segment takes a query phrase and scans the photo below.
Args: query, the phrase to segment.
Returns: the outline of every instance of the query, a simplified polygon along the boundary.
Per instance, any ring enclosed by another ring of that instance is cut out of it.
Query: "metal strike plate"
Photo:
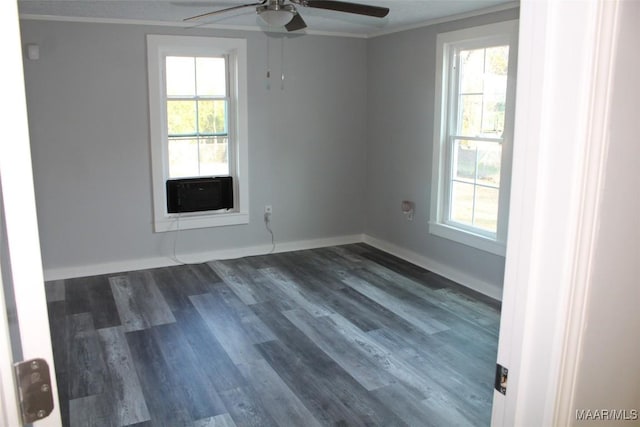
[[[500,364],[496,364],[495,386],[494,386],[496,390],[506,396],[507,387],[508,375],[508,369]]]
[[[23,424],[32,423],[48,416],[53,411],[53,399],[51,385],[50,371],[47,362],[43,359],[38,358],[20,362],[14,365],[19,391],[20,402]]]

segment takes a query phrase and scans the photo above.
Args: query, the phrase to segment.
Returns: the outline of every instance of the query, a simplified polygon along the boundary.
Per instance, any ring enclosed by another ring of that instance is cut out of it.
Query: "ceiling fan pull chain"
[[[271,86],[271,82],[270,79],[271,75],[270,64],[270,38],[268,34],[266,34],[266,90],[270,90]]]
[[[285,39],[284,35],[281,39],[281,90],[284,90],[284,82],[285,78],[284,69],[284,37]]]

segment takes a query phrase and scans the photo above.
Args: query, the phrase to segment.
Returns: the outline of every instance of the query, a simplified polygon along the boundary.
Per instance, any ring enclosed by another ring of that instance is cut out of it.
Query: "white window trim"
[[[245,39],[206,37],[147,35],[147,54],[149,97],[150,133],[153,198],[153,219],[155,232],[244,224],[249,223],[248,146],[247,61],[247,48]],[[167,141],[166,112],[163,96],[165,89],[164,58],[171,55],[191,55],[196,56],[219,55],[227,55],[229,59],[229,72],[233,77],[229,95],[236,108],[231,110],[229,117],[229,134],[233,139],[230,170],[234,172],[234,210],[230,212],[203,212],[176,214],[167,214],[166,191],[166,181],[168,177]]]
[[[434,117],[434,134],[429,233],[488,252],[504,256],[506,251],[508,208],[510,185],[514,113],[515,109],[515,92],[517,52],[517,40],[518,20],[511,20],[498,23],[438,34],[436,56],[436,83]],[[447,174],[449,169],[447,142],[447,120],[443,120],[443,115],[450,114],[451,105],[447,105],[450,87],[449,81],[443,81],[448,74],[444,72],[449,69],[449,52],[455,45],[463,43],[470,46],[476,41],[482,44],[497,39],[510,45],[507,90],[505,128],[503,136],[498,221],[497,232],[485,234],[454,225],[445,221],[446,198],[448,193],[445,188],[448,182]]]

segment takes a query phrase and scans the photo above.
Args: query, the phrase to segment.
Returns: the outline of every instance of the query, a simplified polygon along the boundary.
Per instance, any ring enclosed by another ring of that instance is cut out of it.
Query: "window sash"
[[[477,151],[474,166],[474,180],[468,180],[461,179],[454,176],[455,167],[454,163],[455,155],[454,153],[455,149],[456,141],[465,140],[471,140],[481,142],[502,143],[503,139],[491,138],[470,138],[463,136],[450,136],[447,143],[446,168],[445,176],[447,177],[447,184],[444,189],[443,200],[443,223],[496,240],[500,222],[499,209],[499,205],[495,207],[499,214],[496,217],[496,231],[493,232],[485,228],[479,227],[473,225],[476,213],[476,188],[485,188],[493,190],[497,190],[499,195],[502,189],[500,184],[496,185],[486,184],[478,181],[478,163]],[[461,183],[474,186],[474,192],[472,214],[472,224],[461,222],[453,218],[454,203],[453,200],[454,189],[453,188],[455,183]],[[500,167],[500,174],[502,178],[502,161]]]
[[[197,140],[199,145],[201,140],[213,137],[226,137],[227,151],[227,165],[229,175],[235,176],[235,171],[233,154],[234,137],[230,128],[230,112],[232,112],[234,107],[232,97],[230,96],[232,80],[231,79],[229,55],[211,56],[200,55],[188,56],[183,56],[190,58],[217,58],[224,59],[225,69],[225,93],[223,96],[219,95],[198,95],[196,90],[196,94],[192,96],[168,95],[166,87],[166,65],[167,57],[176,56],[168,54],[163,57],[163,73],[165,80],[163,96],[167,110],[170,101],[191,101],[195,102],[195,132],[185,133],[170,133],[168,127],[169,118],[168,113],[165,117],[165,127],[167,137],[165,141],[164,148],[166,152],[164,157],[167,163],[165,166],[166,174],[166,178],[172,178],[168,162],[170,157],[169,148],[169,141],[174,140],[193,139]],[[198,101],[225,101],[225,126],[226,132],[201,132],[199,126],[200,117]],[[202,174],[199,160],[198,167],[190,177],[195,177],[208,176],[208,174]],[[197,75],[198,69],[194,67],[194,77],[195,83],[197,86]]]
[[[462,110],[460,106],[462,95],[476,94],[485,96],[485,92],[462,92],[461,85],[461,74],[460,53],[467,50],[486,49],[501,46],[509,46],[509,42],[494,40],[482,42],[478,41],[456,43],[448,45],[448,66],[446,70],[448,87],[446,103],[449,107],[446,112],[446,133],[443,138],[447,141],[445,151],[445,182],[442,201],[442,223],[493,239],[497,239],[497,233],[500,227],[500,196],[501,189],[500,185],[493,186],[477,183],[477,176],[473,182],[461,181],[454,176],[454,153],[456,142],[461,140],[481,142],[490,142],[502,144],[505,138],[500,137],[486,137],[481,134],[473,136],[458,132],[459,124],[462,119]],[[476,214],[476,191],[478,187],[496,189],[498,193],[498,204],[496,208],[496,231],[492,231],[473,225]],[[458,221],[452,216],[455,208],[453,198],[455,182],[462,182],[473,186],[474,190],[472,201],[471,224]],[[503,170],[502,159],[500,163],[501,175]],[[476,157],[475,169],[478,170],[478,162]],[[482,125],[482,110],[481,112],[480,122]]]

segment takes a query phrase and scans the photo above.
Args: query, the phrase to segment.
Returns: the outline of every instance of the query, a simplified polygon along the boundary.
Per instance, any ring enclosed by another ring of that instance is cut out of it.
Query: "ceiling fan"
[[[389,12],[388,8],[362,4],[332,0],[287,0],[264,0],[259,2],[239,5],[230,7],[185,18],[184,21],[189,21],[230,11],[247,7],[255,7],[258,14],[268,25],[278,27],[284,26],[287,31],[295,31],[303,29],[307,27],[305,22],[297,10],[296,6],[308,7],[336,11],[381,18],[385,17]]]

